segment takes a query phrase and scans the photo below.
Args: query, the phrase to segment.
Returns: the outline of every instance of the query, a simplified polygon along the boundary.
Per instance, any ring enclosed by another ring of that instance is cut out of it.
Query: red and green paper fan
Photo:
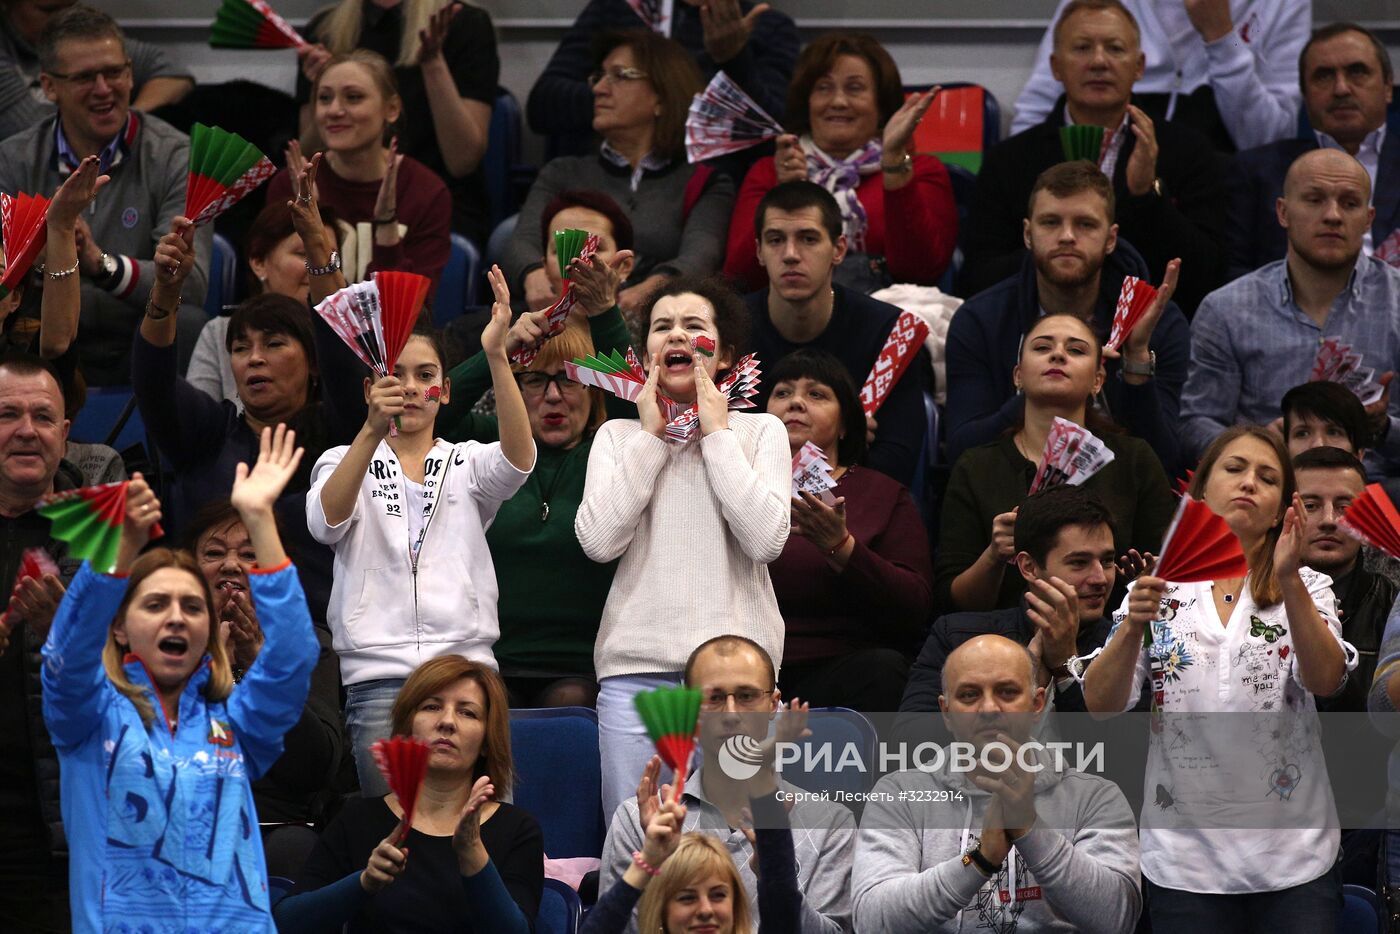
[[[379,769],[396,797],[403,812],[405,827],[411,827],[417,799],[427,770],[431,749],[425,742],[405,736],[396,736],[379,740],[371,744],[371,752]]]
[[[702,693],[698,689],[676,686],[640,692],[634,696],[634,703],[661,758],[675,772],[678,798],[683,789],[689,761],[694,748]]]
[[[0,234],[3,238],[6,263],[4,274],[0,278],[0,297],[14,291],[23,280],[46,241],[46,214],[51,200],[41,195],[32,195],[22,192],[12,196],[0,192]]]
[[[262,0],[224,0],[212,24],[209,44],[216,48],[253,49],[301,49],[309,44],[282,17],[277,14]]]
[[[51,521],[51,536],[67,543],[72,557],[87,559],[95,570],[110,574],[115,567],[125,516],[129,481],[112,483],[51,494],[42,498],[37,511]],[[164,533],[158,524],[151,528],[150,539],[158,538]]]
[[[561,276],[565,280],[569,279],[569,264],[581,254],[589,236],[588,230],[572,229],[555,230],[553,235],[557,259]]]
[[[275,168],[270,160],[255,147],[237,135],[221,129],[196,123],[191,132],[189,171],[184,215],[197,225],[209,223],[255,189],[274,174]]]
[[[9,602],[4,612],[0,614],[0,627],[9,626],[9,607],[18,593],[24,580],[31,578],[39,580],[48,574],[59,575],[59,568],[51,556],[42,548],[35,547],[26,549],[22,554],[20,568],[16,577]]]
[[[1183,496],[1174,519],[1166,534],[1152,575],[1169,582],[1182,583],[1211,581],[1222,578],[1244,577],[1249,573],[1248,563],[1238,538],[1223,519],[1212,511],[1204,501]]]
[[[1379,483],[1367,485],[1363,493],[1348,505],[1339,522],[1341,528],[1364,543],[1384,551],[1393,557],[1400,556],[1400,514]]]
[[[398,271],[374,272],[373,280],[378,291],[385,365],[388,373],[393,372],[397,358],[406,344],[420,315],[431,284],[427,277],[413,273]]]
[[[1086,160],[1098,165],[1100,158],[1104,134],[1104,128],[1097,126],[1078,124],[1061,127],[1059,131],[1062,150],[1066,161]]]

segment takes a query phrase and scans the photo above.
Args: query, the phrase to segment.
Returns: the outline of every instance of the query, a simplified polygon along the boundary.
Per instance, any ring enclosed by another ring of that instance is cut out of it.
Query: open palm
[[[251,470],[244,462],[238,465],[230,499],[233,506],[243,515],[268,511],[279,497],[296,470],[305,451],[295,445],[295,432],[288,429],[284,423],[280,423],[274,428],[264,428],[261,434],[259,456]]]

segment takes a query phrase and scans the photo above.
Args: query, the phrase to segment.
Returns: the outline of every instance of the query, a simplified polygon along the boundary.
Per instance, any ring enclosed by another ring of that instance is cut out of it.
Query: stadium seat
[[[1386,914],[1382,901],[1375,891],[1358,885],[1348,884],[1343,886],[1343,905],[1338,917],[1336,929],[1337,934],[1385,934],[1386,930],[1385,918]]]
[[[804,759],[784,766],[781,773],[784,780],[808,791],[831,791],[864,792],[870,788],[878,763],[876,759],[876,732],[872,723],[861,713],[845,707],[811,708],[808,726],[813,734],[801,743],[804,748]],[[849,743],[858,751],[863,767],[858,768],[848,762],[846,768],[837,771]],[[803,768],[810,750],[813,769]],[[824,747],[829,748],[829,761],[817,757],[825,754]]]
[[[480,253],[474,244],[463,235],[453,232],[451,236],[451,250],[449,260],[442,273],[432,304],[434,326],[440,329],[462,314],[465,306],[477,304],[478,280],[482,277]]]
[[[235,302],[236,290],[237,254],[233,246],[225,237],[218,233],[214,233],[212,253],[208,275],[208,283],[204,306],[207,316],[213,318],[221,314],[224,306]]]
[[[139,409],[135,404],[133,392],[129,387],[88,387],[84,405],[73,421],[69,436],[73,441],[105,444],[120,452],[134,445],[146,443],[146,433]]]
[[[488,240],[486,262],[488,270],[493,265],[498,265],[503,262],[503,258],[518,221],[518,212],[506,218],[495,226]]]
[[[598,722],[595,710],[580,707],[511,709],[512,752],[517,771],[513,802],[535,817],[543,829],[545,853],[554,858],[584,857],[601,858],[605,833],[601,802],[601,773],[598,744]]]
[[[268,876],[268,906],[274,906],[291,892],[295,885],[293,880],[277,876]]]
[[[984,87],[971,83],[945,83],[914,132],[914,148],[916,153],[937,155],[945,164],[962,166],[974,175],[979,171],[983,154],[1000,140],[1000,106],[994,95]],[[905,85],[905,97],[927,90],[932,85],[914,86]]]
[[[957,163],[944,163],[949,175],[956,207],[959,227],[958,245],[947,269],[937,285],[944,293],[955,294],[955,284],[962,271],[965,259],[962,246],[973,196],[976,185],[976,176],[974,172]]]
[[[534,931],[538,934],[576,934],[580,924],[581,904],[578,894],[568,884],[556,879],[546,878]]]
[[[488,147],[483,159],[482,166],[490,207],[490,223],[493,228],[503,220],[516,212],[534,174],[534,169],[521,164],[522,117],[519,103],[510,91],[498,87],[489,127]]]

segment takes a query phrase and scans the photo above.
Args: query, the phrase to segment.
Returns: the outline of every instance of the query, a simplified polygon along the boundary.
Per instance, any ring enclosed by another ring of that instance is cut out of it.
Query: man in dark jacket
[[[1386,243],[1400,227],[1400,131],[1387,125],[1387,115],[1393,92],[1393,69],[1386,46],[1363,26],[1338,22],[1317,30],[1303,49],[1299,76],[1311,130],[1305,137],[1286,139],[1240,152],[1233,161],[1226,185],[1229,199],[1226,232],[1228,278],[1232,280],[1285,256],[1287,249],[1286,230],[1278,224],[1276,204],[1282,196],[1285,176],[1297,157],[1316,148],[1340,148],[1358,159],[1369,173],[1375,214],[1363,245],[1366,256],[1378,252],[1387,262],[1400,263],[1400,243]]]
[[[1056,25],[1051,69],[1066,91],[1044,122],[1008,139],[987,153],[980,171],[966,232],[963,292],[970,295],[1014,273],[1024,252],[1020,232],[1022,214],[1039,172],[1066,159],[1060,140],[1060,128],[1068,124],[1103,126],[1106,144],[1096,163],[1113,180],[1122,234],[1141,251],[1153,281],[1161,280],[1171,259],[1182,259],[1179,302],[1189,316],[1201,298],[1222,283],[1226,191],[1221,183],[1222,163],[1206,137],[1183,124],[1154,122],[1132,102],[1132,87],[1145,68],[1138,27],[1131,14],[1120,6],[1070,9]]]
[[[67,847],[60,813],[58,760],[43,723],[40,694],[40,650],[56,607],[57,581],[48,586],[9,603],[10,614],[0,632],[0,770],[0,826],[5,828],[6,845],[0,851],[0,930],[38,932],[69,930]],[[61,384],[56,373],[39,359],[11,352],[0,358],[0,584],[8,595],[26,548],[43,548],[60,563],[60,576],[65,584],[76,570],[78,563],[63,559],[64,546],[50,537],[50,522],[34,510],[41,495],[78,487],[83,482],[77,468],[61,460],[68,427]]]
[[[592,42],[603,33],[651,27],[683,45],[694,57],[706,81],[721,69],[775,119],[782,120],[788,87],[798,55],[799,39],[794,21],[785,14],[762,3],[762,11],[748,0],[672,0],[670,20],[652,24],[645,21],[627,0],[591,0],[566,33],[529,94],[526,113],[529,125],[534,132],[559,138],[561,156],[587,152],[592,138],[592,86],[588,78],[595,65]],[[643,0],[642,8],[654,7],[660,16],[666,6],[659,0]]]
[[[1021,261],[1020,273],[967,300],[954,315],[947,336],[947,402],[945,418],[948,458],[955,459],[968,448],[995,440],[1021,418],[1023,401],[1012,387],[1023,335],[1043,313],[1068,313],[1090,322],[1102,341],[1108,337],[1124,276],[1146,278],[1150,275],[1139,253],[1118,236],[1114,218],[1115,196],[1106,176],[1085,162],[1055,164],[1036,180],[1023,230],[1029,252]],[[1181,458],[1176,423],[1189,362],[1190,334],[1184,314],[1160,292],[1159,302],[1130,333],[1117,360],[1107,360],[1108,375],[1098,402],[1117,422],[1152,446],[1170,477],[1179,467]]]
[[[942,668],[950,653],[976,635],[999,634],[1027,646],[1039,661],[1037,677],[1059,710],[1085,711],[1079,660],[1103,645],[1111,629],[1108,602],[1117,574],[1110,512],[1095,496],[1077,487],[1063,486],[1033,494],[1020,505],[1015,524],[1016,567],[1030,587],[1020,606],[1013,609],[948,614],[937,619],[909,676],[900,712],[937,712],[943,687]]]
[[[1340,447],[1318,446],[1294,456],[1293,464],[1307,519],[1304,561],[1308,567],[1330,575],[1341,618],[1344,639],[1358,652],[1358,663],[1340,694],[1315,700],[1320,711],[1363,713],[1367,711],[1367,697],[1377,665],[1378,653],[1387,619],[1398,590],[1388,578],[1367,570],[1360,559],[1361,542],[1341,530],[1337,520],[1349,504],[1363,492],[1367,484],[1365,468],[1353,454]]]

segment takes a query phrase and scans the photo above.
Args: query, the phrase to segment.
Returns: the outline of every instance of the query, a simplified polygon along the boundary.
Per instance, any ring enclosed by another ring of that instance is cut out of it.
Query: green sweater
[[[993,519],[999,514],[1011,511],[1025,499],[1037,467],[1019,452],[1010,434],[1000,440],[968,449],[954,464],[941,508],[941,528],[935,566],[935,596],[939,613],[958,611],[951,598],[951,581],[973,564],[990,543]],[[1157,552],[1176,505],[1160,461],[1145,441],[1128,435],[1104,433],[1101,437],[1116,459],[1084,483],[1083,488],[1096,494],[1112,514],[1115,549],[1121,555],[1131,548]],[[1013,565],[1007,564],[995,609],[1017,607],[1025,588],[1024,580]],[[1122,595],[1121,580],[1113,592]]]
[[[572,450],[537,445],[537,463],[523,488],[501,506],[487,533],[499,588],[498,613],[500,636],[493,650],[503,674],[593,677],[593,652],[599,624],[617,563],[597,564],[585,556],[574,532],[574,517],[582,498],[593,436],[589,432]],[[473,404],[492,384],[485,356],[479,352],[449,372],[455,404],[444,407],[436,422],[437,433],[448,441],[476,440],[488,443],[500,439],[496,417],[471,413]],[[626,350],[630,345],[629,332],[617,307],[588,321],[597,351]],[[610,417],[635,417],[635,406],[608,395]],[[541,520],[544,499],[549,503],[548,518]]]

